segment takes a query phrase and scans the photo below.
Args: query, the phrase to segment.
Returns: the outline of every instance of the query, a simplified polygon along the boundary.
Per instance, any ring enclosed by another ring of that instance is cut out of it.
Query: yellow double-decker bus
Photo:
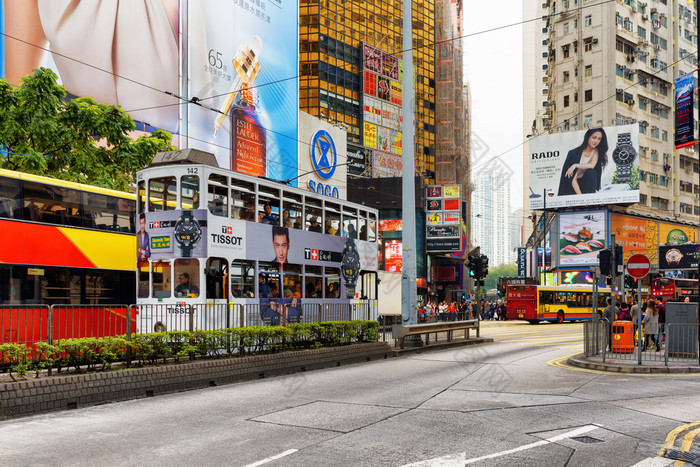
[[[507,319],[512,320],[525,320],[533,324],[545,321],[560,323],[567,321],[588,320],[592,319],[593,299],[592,286],[553,286],[531,285],[516,285],[507,287],[506,295]],[[598,310],[602,312],[611,293],[609,289],[599,289]]]

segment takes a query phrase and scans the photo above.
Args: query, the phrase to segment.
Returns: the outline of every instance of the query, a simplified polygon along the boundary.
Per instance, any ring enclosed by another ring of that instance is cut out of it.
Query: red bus
[[[698,279],[678,279],[662,277],[657,277],[651,281],[651,298],[662,297],[664,301],[671,300],[681,299],[687,296],[698,296]]]
[[[507,287],[506,296],[507,320],[525,320],[533,324],[545,321],[560,323],[567,321],[588,320],[592,318],[592,309],[593,297],[591,287],[587,286],[554,286],[519,285]],[[599,311],[603,309],[611,291],[607,289],[600,289],[598,301]]]

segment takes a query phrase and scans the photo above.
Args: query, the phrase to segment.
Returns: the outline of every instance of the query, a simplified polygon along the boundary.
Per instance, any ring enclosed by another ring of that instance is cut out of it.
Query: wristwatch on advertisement
[[[193,211],[185,210],[177,221],[174,229],[175,235],[175,239],[181,249],[182,257],[191,257],[193,249],[201,238],[201,227],[199,221],[193,217]]]
[[[612,154],[612,157],[617,166],[618,178],[618,183],[629,183],[631,179],[631,168],[637,154],[631,143],[631,133],[619,133],[617,145]]]
[[[346,295],[348,299],[354,297],[356,282],[360,272],[360,257],[353,239],[347,238],[342,254],[341,267],[341,275],[345,283],[346,289]]]

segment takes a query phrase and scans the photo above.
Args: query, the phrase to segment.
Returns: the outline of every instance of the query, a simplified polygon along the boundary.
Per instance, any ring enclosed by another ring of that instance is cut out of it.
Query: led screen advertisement
[[[294,0],[213,0],[205,2],[181,2],[177,0],[120,2],[39,0],[35,1],[0,2],[5,29],[4,44],[0,43],[0,72],[13,85],[19,85],[21,77],[42,66],[52,69],[72,96],[92,96],[95,101],[120,106],[138,122],[137,129],[145,131],[161,128],[174,134],[173,145],[191,147],[214,153],[220,166],[252,175],[287,181],[297,175],[298,48],[298,2]]]
[[[546,208],[553,208],[629,203],[639,202],[639,129],[637,124],[599,128],[539,136],[529,141],[530,188],[530,209],[544,209],[543,193],[554,194],[546,198]]]
[[[598,265],[598,252],[608,247],[607,216],[607,211],[579,211],[558,214],[557,219],[558,223],[555,237],[558,243],[556,250],[557,264],[559,268],[594,266]]]

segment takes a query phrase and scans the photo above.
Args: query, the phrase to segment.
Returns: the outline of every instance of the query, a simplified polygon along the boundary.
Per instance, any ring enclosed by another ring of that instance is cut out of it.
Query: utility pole
[[[616,252],[615,233],[611,233],[611,243],[610,248],[612,252],[612,269],[611,274],[612,272],[611,286],[612,306],[615,307],[617,302],[616,299],[616,283],[617,275]]]
[[[415,165],[414,154],[415,150],[414,117],[415,93],[413,79],[413,49],[412,0],[403,0],[403,78],[402,82],[403,90],[402,117],[403,149],[402,166],[402,214],[403,222],[402,241],[403,245],[402,270],[402,299],[401,310],[403,324],[412,325],[417,323],[417,302],[416,240],[415,199]]]

